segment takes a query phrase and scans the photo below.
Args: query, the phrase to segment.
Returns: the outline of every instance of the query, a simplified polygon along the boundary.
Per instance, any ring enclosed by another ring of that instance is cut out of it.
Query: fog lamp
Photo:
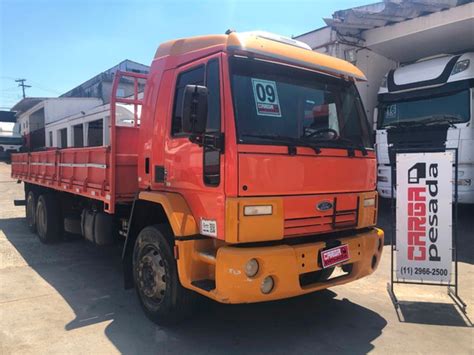
[[[364,199],[364,207],[370,207],[375,206],[375,198],[367,198],[369,199]]]
[[[244,209],[244,215],[247,216],[267,215],[271,215],[273,211],[272,205],[260,205],[258,206],[245,206]]]
[[[264,278],[261,284],[261,292],[265,294],[267,294],[271,292],[273,290],[274,286],[274,281],[272,277],[270,276],[268,276]]]
[[[258,273],[259,267],[258,261],[255,259],[251,259],[246,263],[245,268],[245,273],[248,277],[252,277],[256,275]]]

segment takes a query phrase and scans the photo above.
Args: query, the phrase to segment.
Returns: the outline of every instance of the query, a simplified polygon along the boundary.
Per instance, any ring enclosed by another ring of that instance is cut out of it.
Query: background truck
[[[0,159],[9,159],[11,154],[14,153],[20,152],[23,144],[23,140],[19,132],[19,128],[17,123],[11,122],[4,122],[0,121]]]
[[[383,245],[383,232],[375,227],[377,214],[376,162],[365,114],[354,81],[364,79],[362,72],[347,62],[311,51],[307,45],[288,38],[266,33],[230,33],[223,35],[204,36],[170,41],[158,46],[149,75],[120,72],[116,73],[110,105],[110,142],[107,146],[57,149],[12,155],[12,177],[24,182],[27,225],[46,243],[59,241],[64,232],[77,233],[99,245],[111,244],[123,236],[123,259],[125,287],[135,287],[145,313],[152,321],[164,323],[178,320],[190,309],[196,292],[222,303],[260,302],[296,296],[352,281],[371,274],[379,263]],[[117,125],[116,108],[120,103],[134,106],[133,124]],[[135,92],[131,98],[116,97],[117,88],[123,80],[134,80]],[[144,99],[139,98],[138,87],[145,82]]]
[[[399,68],[389,72],[378,94],[378,107],[373,118],[376,123],[376,143],[378,163],[378,192],[382,197],[391,198],[391,172],[390,165],[393,164],[394,154],[389,154],[390,148],[401,150],[408,149],[422,152],[427,149],[443,151],[447,148],[458,148],[458,203],[474,203],[474,71],[474,52],[455,55],[445,55],[423,60]]]

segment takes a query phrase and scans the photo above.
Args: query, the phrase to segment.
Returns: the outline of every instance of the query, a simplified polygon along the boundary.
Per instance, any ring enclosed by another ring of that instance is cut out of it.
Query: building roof
[[[40,102],[49,98],[45,97],[26,97],[21,100],[14,105],[11,109],[11,111],[16,112],[17,116],[18,115],[22,113],[25,112]]]
[[[292,64],[300,65],[330,73],[330,74],[350,76],[356,79],[365,80],[364,74],[356,67],[350,63],[340,59],[312,51],[310,47],[303,43],[293,39],[263,32],[243,32],[241,33],[233,32],[225,35],[217,35],[201,36],[175,40],[163,43],[157,50],[155,55],[155,59],[167,56],[175,56],[182,55],[196,51],[215,47],[216,51],[224,49],[233,52],[239,52],[243,53],[248,52],[263,57],[280,60]]]
[[[133,71],[133,69],[129,69],[129,65],[139,66],[142,67],[144,72],[148,72],[150,66],[127,59],[125,59],[116,65],[96,75],[70,90],[59,96],[62,97],[73,96],[77,91],[81,91],[80,88],[89,87],[100,81],[113,81],[113,75],[117,70],[128,71]]]
[[[347,35],[352,35],[357,34],[365,30],[381,27],[404,21],[444,10],[471,2],[474,0],[383,0],[385,1],[334,12],[331,18],[323,18],[327,25],[336,29],[340,34]]]

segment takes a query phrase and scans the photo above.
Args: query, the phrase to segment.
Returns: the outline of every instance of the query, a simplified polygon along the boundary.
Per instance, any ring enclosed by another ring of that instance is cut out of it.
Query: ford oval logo
[[[330,210],[333,206],[333,204],[331,202],[327,201],[323,201],[317,204],[317,210],[321,211],[325,211]]]

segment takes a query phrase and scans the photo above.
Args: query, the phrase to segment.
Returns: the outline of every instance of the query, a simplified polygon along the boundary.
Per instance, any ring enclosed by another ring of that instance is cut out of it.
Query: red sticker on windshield
[[[277,84],[273,81],[251,78],[252,82],[254,97],[256,105],[257,115],[264,116],[281,117],[281,113],[276,85]]]

